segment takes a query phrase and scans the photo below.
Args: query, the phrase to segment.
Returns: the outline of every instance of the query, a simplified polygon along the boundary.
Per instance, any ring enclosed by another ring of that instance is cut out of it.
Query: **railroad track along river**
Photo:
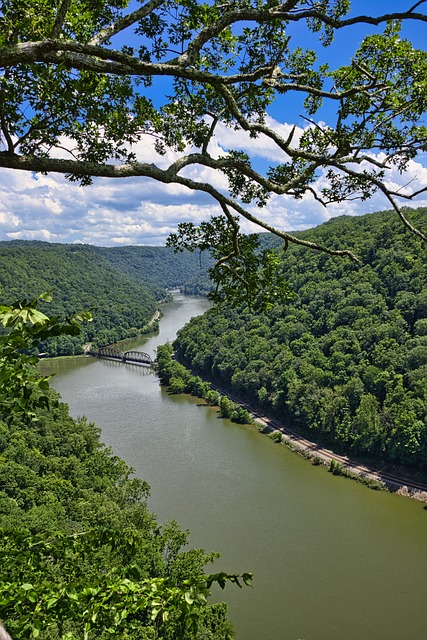
[[[284,437],[285,443],[298,453],[312,460],[316,459],[323,464],[328,465],[333,461],[341,465],[345,475],[351,477],[365,479],[380,483],[389,490],[418,500],[427,504],[427,485],[377,469],[365,466],[357,461],[324,448],[317,444],[305,438],[292,429],[281,424],[277,420],[261,414],[250,406],[225,390],[211,383],[212,388],[237,403],[248,411],[258,425],[269,431],[279,431]]]

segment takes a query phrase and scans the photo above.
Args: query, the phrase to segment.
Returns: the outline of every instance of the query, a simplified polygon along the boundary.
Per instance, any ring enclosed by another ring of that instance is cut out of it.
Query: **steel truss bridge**
[[[150,355],[144,352],[133,350],[124,352],[117,348],[112,346],[107,346],[97,350],[87,350],[86,354],[91,356],[113,360],[125,363],[150,366],[154,363]]]

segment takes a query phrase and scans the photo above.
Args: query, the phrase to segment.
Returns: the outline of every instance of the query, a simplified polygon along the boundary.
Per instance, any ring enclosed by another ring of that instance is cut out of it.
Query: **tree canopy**
[[[187,222],[171,240],[176,247],[219,245],[225,249],[218,263],[218,274],[240,281],[239,269],[253,270],[252,253],[239,245],[241,218],[248,220],[286,240],[357,259],[349,249],[318,245],[271,226],[252,205],[264,206],[272,194],[301,198],[308,194],[324,204],[360,198],[367,199],[379,191],[409,229],[426,241],[427,236],[407,219],[403,205],[425,192],[426,186],[395,187],[388,177],[392,169],[404,172],[413,158],[427,149],[427,130],[422,121],[427,101],[427,52],[415,48],[399,31],[409,19],[423,26],[427,23],[426,0],[401,3],[401,10],[374,16],[357,15],[358,3],[345,0],[217,0],[207,3],[195,0],[147,0],[138,7],[126,0],[57,0],[47,3],[34,0],[3,0],[0,10],[0,144],[0,167],[64,174],[86,185],[95,176],[113,177],[144,176],[166,184],[178,184],[209,195],[216,201],[227,236],[226,241],[213,224],[198,228]],[[249,155],[234,147],[219,155],[213,140],[220,126],[261,138],[276,149],[278,161],[261,170]],[[370,30],[347,64],[335,67],[332,55],[328,63],[317,57],[317,49],[330,46],[336,32],[368,24]],[[293,127],[286,136],[267,124],[266,111],[277,101],[285,114],[295,95],[302,97],[301,118],[306,127]],[[160,155],[171,149],[177,154],[168,166],[139,162],[136,145],[142,136],[151,136]],[[223,190],[211,183],[194,177],[194,167],[202,167],[226,177],[228,188]],[[255,267],[267,275],[271,265],[268,259]],[[152,90],[161,81],[165,89],[161,100]],[[328,123],[323,125],[318,114],[328,106]],[[251,255],[248,266],[243,256]]]

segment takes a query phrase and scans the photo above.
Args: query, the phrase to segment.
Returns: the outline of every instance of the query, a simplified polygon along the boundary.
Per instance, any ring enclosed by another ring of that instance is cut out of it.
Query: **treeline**
[[[192,320],[180,333],[174,345],[178,360],[264,411],[294,426],[314,440],[332,445],[338,450],[389,465],[402,464],[423,470],[427,461],[427,263],[425,246],[406,230],[391,211],[353,218],[340,217],[300,235],[335,248],[346,246],[356,252],[360,259],[359,264],[296,247],[282,253],[282,271],[296,295],[289,304],[277,304],[267,313],[252,314],[247,307],[212,309],[203,316]],[[427,209],[407,213],[417,226],[425,226]]]
[[[224,418],[228,418],[233,422],[241,424],[251,424],[253,420],[247,410],[212,388],[209,382],[203,381],[201,377],[193,375],[189,370],[173,358],[173,347],[169,344],[158,346],[156,362],[158,374],[161,384],[168,386],[170,392],[174,394],[185,393],[190,394],[205,399],[209,405],[219,407],[220,416]]]
[[[7,303],[17,300],[35,298],[45,291],[53,291],[53,302],[42,309],[51,316],[65,317],[77,311],[93,309],[93,322],[84,326],[79,336],[59,336],[40,344],[40,352],[46,352],[50,356],[79,354],[83,352],[83,345],[90,342],[94,348],[138,335],[151,318],[158,307],[158,301],[165,298],[167,288],[183,285],[203,271],[199,258],[192,254],[174,254],[172,249],[161,247],[98,248],[87,245],[67,245],[38,242],[12,241],[0,243],[0,285],[2,300]]]
[[[199,549],[183,549],[188,537],[174,521],[161,526],[147,507],[148,484],[132,476],[132,469],[99,441],[99,430],[84,418],[72,420],[67,407],[34,369],[35,357],[21,355],[20,346],[31,344],[40,335],[62,329],[35,309],[15,306],[0,309],[0,322],[7,330],[0,338],[0,615],[12,637],[48,640],[106,639],[114,636],[131,640],[231,640],[233,635],[225,604],[207,605],[210,584],[240,581],[238,576],[224,574],[205,574],[205,565],[218,557]],[[251,577],[246,574],[241,578],[248,583]]]

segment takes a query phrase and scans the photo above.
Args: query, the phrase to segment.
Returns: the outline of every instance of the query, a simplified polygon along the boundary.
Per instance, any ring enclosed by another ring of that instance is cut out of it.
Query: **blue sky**
[[[108,246],[131,244],[164,244],[166,237],[183,220],[199,221],[220,213],[217,205],[205,196],[191,192],[183,187],[162,185],[150,180],[140,178],[116,180],[96,179],[91,187],[80,187],[55,174],[45,176],[10,170],[0,170],[0,240],[33,239],[55,242],[80,242]],[[309,197],[296,201],[290,198],[273,196],[262,215],[268,222],[284,230],[297,230],[315,226],[336,215],[355,215],[389,208],[382,197],[376,196],[369,201],[345,203],[324,208]],[[251,140],[243,133],[235,133],[223,128],[218,131],[216,142],[219,152],[232,146],[250,152],[259,166],[280,160],[276,150],[262,138]],[[346,63],[358,44],[371,29],[365,26],[339,31],[333,46],[319,53],[337,65]],[[287,102],[279,101],[270,108],[268,123],[285,134],[295,122],[301,127],[305,126],[297,98],[290,102],[287,97]],[[411,1],[401,0],[354,0],[353,6],[356,13],[379,14],[385,11],[402,10]],[[156,155],[149,140],[141,140],[136,149],[140,160],[163,165],[174,158],[173,152],[162,158]],[[412,22],[406,24],[404,33],[420,48],[425,47],[427,26]],[[421,158],[410,166],[410,176],[416,176],[419,185],[427,185],[427,165]],[[226,184],[224,177],[212,177],[208,169],[193,170],[193,177],[202,180],[212,179],[218,188],[225,188]],[[402,177],[396,172],[390,178],[397,186],[408,182],[408,175]],[[155,84],[156,98],[161,99],[164,82]],[[427,206],[427,197],[417,202],[418,206]],[[324,110],[319,117],[328,119],[328,113]],[[304,34],[296,33],[295,38]]]

